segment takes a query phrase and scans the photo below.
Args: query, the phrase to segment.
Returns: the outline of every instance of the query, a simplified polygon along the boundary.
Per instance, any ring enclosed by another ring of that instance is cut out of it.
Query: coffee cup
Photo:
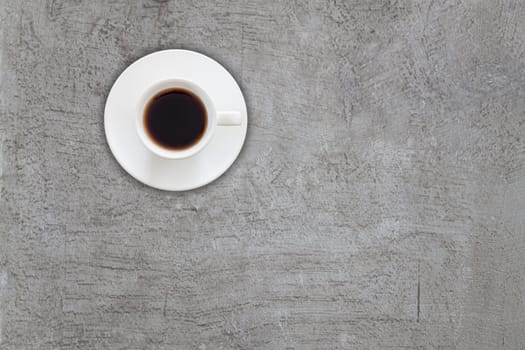
[[[191,157],[195,155],[206,147],[212,138],[218,127],[233,127],[241,125],[242,118],[240,111],[225,111],[217,110],[212,100],[203,88],[194,82],[186,79],[168,79],[154,83],[145,89],[138,102],[136,110],[136,127],[139,137],[146,148],[154,154],[160,157],[170,159],[181,159]]]

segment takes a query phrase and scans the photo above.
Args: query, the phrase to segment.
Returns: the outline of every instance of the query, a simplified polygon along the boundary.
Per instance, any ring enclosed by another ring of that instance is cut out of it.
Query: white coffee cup
[[[240,111],[217,111],[217,110],[208,94],[197,84],[191,81],[183,79],[166,79],[152,85],[145,90],[138,102],[136,116],[136,127],[139,137],[146,147],[153,153],[161,157],[169,159],[181,159],[190,157],[201,151],[208,144],[215,132],[217,126],[235,126],[241,124],[242,117]],[[177,150],[172,150],[161,147],[152,140],[145,128],[144,117],[145,119],[145,109],[150,100],[162,91],[175,88],[188,90],[200,99],[204,105],[206,112],[207,119],[206,128],[203,134],[197,142],[188,148]]]

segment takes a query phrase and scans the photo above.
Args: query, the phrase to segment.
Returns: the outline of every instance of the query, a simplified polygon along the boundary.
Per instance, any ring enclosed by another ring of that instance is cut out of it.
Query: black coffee
[[[207,116],[205,107],[202,101],[195,95],[191,92],[186,90],[177,88],[165,90],[160,92],[150,100],[146,106],[144,114],[144,124],[146,132],[157,145],[170,150],[182,150],[190,147],[197,143],[203,135],[207,124]]]

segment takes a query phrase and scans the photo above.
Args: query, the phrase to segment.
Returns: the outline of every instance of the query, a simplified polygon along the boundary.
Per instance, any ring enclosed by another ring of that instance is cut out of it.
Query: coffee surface
[[[171,89],[162,91],[156,95],[147,103],[144,114],[144,124],[146,132],[153,142],[163,148],[170,150],[184,150],[196,144],[202,137],[206,129],[207,121],[207,115],[205,107],[203,103],[196,95],[189,91],[182,89]]]

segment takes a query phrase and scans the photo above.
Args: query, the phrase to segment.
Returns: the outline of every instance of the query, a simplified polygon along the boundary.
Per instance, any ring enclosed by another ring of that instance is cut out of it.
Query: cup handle
[[[220,111],[217,113],[218,125],[224,126],[228,126],[241,125],[242,119],[241,113],[237,111]]]

